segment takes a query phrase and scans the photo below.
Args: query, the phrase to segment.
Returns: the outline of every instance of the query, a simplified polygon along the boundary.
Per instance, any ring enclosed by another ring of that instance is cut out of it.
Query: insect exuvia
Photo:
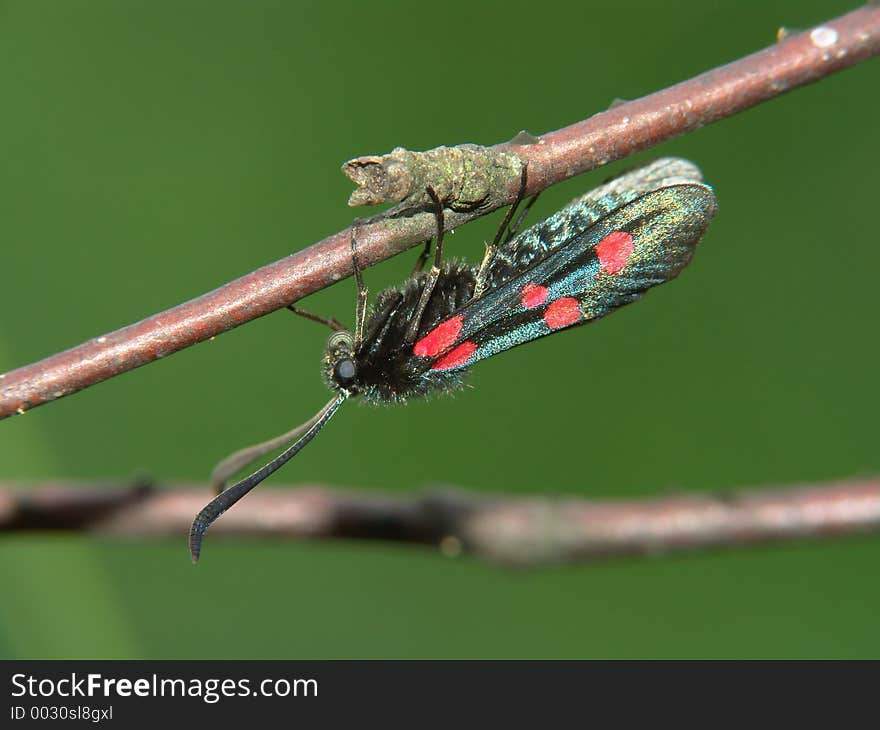
[[[422,273],[432,243],[428,242],[410,278],[400,287],[381,291],[368,311],[366,292],[358,263],[355,236],[352,236],[352,256],[358,291],[354,332],[347,330],[334,319],[324,319],[291,307],[294,312],[332,327],[321,370],[333,397],[314,417],[291,432],[231,455],[214,470],[214,482],[221,488],[229,476],[267,452],[293,441],[283,453],[249,476],[219,494],[196,517],[189,532],[192,560],[198,560],[203,535],[214,520],[309,443],[347,399],[356,396],[372,402],[394,402],[460,387],[467,369],[474,363],[505,350],[567,328],[586,324],[640,298],[649,288],[673,279],[689,262],[717,207],[714,195],[694,164],[679,158],[664,158],[622,175],[579,198],[556,214],[517,235],[516,231],[537,195],[529,200],[517,221],[511,224],[526,184],[524,172],[519,199],[508,211],[480,266],[441,260],[444,232],[443,206],[430,188],[438,228],[432,268]]]

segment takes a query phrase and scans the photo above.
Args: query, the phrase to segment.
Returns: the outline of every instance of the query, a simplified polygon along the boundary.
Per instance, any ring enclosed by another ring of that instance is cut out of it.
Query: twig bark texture
[[[643,98],[617,105],[577,124],[539,136],[538,142],[521,144],[522,138],[496,147],[514,153],[529,166],[528,194],[739,112],[774,97],[880,54],[880,6],[866,6],[812,30],[790,36],[766,49]],[[25,411],[173,353],[283,307],[352,273],[349,245],[349,228],[298,252],[188,302],[40,361],[0,376],[0,418]],[[364,265],[374,264],[433,236],[435,222],[430,214],[420,213],[408,216],[378,220],[358,228],[359,252]],[[494,193],[492,205],[468,213],[451,212],[447,220],[452,228],[515,198],[516,183]]]
[[[309,485],[256,491],[219,519],[212,529],[212,544],[220,536],[322,538],[356,538],[433,546],[452,556],[462,552],[490,562],[518,566],[538,566],[628,555],[650,555],[880,531],[880,480],[875,479],[780,489],[750,489],[722,495],[676,495],[650,499],[606,500],[488,497],[450,489],[411,496],[395,496]],[[181,541],[181,560],[185,559],[184,539],[193,515],[212,495],[208,486],[177,484],[164,489],[120,484],[97,485],[61,482],[37,485],[0,483],[0,532],[40,530],[70,530],[135,539],[172,537]]]

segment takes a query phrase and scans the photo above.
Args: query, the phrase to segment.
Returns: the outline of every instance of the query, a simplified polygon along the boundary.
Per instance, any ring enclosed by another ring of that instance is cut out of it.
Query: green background
[[[525,129],[539,134],[584,118],[618,98],[636,98],[773,43],[778,26],[805,27],[848,11],[851,2],[682,2],[406,3],[128,2],[0,2],[0,372],[30,362],[203,293],[347,225],[353,216],[340,163],[356,155],[468,142],[492,144]],[[406,492],[423,485],[450,483],[487,492],[631,496],[827,480],[877,473],[877,276],[878,71],[873,61],[664,145],[638,159],[674,153],[696,160],[717,192],[721,208],[694,263],[677,282],[591,327],[552,337],[480,364],[460,395],[388,409],[350,406],[274,482],[311,481]],[[183,538],[159,543],[34,534],[0,540],[0,654],[5,657],[112,658],[609,657],[880,657],[880,539],[875,537],[516,572],[415,548],[350,542],[211,540],[198,569],[190,564]],[[195,348],[0,424],[0,479],[123,479],[142,469],[160,479],[204,480],[218,457],[305,420],[328,398],[317,371],[327,333],[312,324],[278,312]],[[633,160],[551,188],[536,207],[542,217]],[[305,307],[351,321],[355,288],[350,280],[308,299]],[[476,259],[497,223],[494,216],[464,228],[449,242],[449,253]],[[412,265],[415,251],[366,272],[373,291],[399,282]]]

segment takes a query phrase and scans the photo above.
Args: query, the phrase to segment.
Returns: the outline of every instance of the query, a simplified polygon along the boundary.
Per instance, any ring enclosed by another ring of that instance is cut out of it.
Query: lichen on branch
[[[431,186],[446,207],[455,211],[466,212],[500,207],[506,203],[506,192],[520,180],[524,163],[516,153],[509,150],[472,144],[463,144],[452,147],[443,146],[420,152],[409,151],[399,146],[387,155],[358,157],[343,164],[342,171],[359,187],[350,195],[348,206],[376,205],[389,202],[400,203],[400,209],[420,209],[428,207],[432,203],[426,189]]]

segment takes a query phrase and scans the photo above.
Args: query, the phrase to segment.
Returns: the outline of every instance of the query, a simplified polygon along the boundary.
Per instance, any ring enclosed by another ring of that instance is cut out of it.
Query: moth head
[[[330,388],[350,394],[355,393],[358,373],[356,360],[353,352],[354,346],[353,334],[343,329],[332,333],[329,339],[324,357],[324,363],[323,370],[324,378]]]

